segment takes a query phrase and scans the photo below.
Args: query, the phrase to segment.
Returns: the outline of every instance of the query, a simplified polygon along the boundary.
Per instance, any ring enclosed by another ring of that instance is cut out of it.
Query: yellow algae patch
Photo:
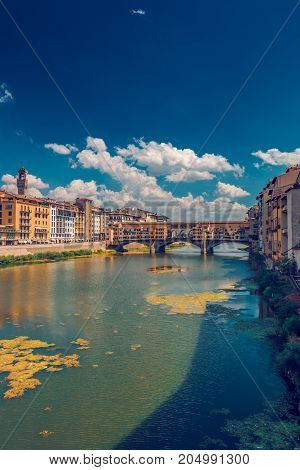
[[[141,344],[134,344],[132,345],[131,346],[131,351],[135,351],[139,350],[142,346]]]
[[[210,292],[202,292],[204,293],[175,294],[169,295],[151,296],[147,298],[148,302],[154,305],[158,305],[162,304],[166,305],[170,307],[170,312],[176,314],[201,314],[205,313],[207,302],[220,302],[224,301],[228,299],[228,294],[222,292],[218,293]]]
[[[90,348],[89,346],[90,342],[89,340],[82,338],[77,338],[76,340],[72,341],[71,340],[71,344],[77,345],[79,350],[85,350]]]
[[[186,269],[179,266],[175,266],[168,265],[166,266],[151,267],[146,270],[154,274],[172,273],[181,272],[185,272],[186,270]]]
[[[8,390],[5,391],[4,398],[13,398],[23,396],[26,390],[30,390],[35,388],[41,384],[40,380],[34,377],[38,372],[45,370],[51,372],[61,371],[64,368],[75,367],[79,367],[79,356],[75,354],[68,356],[61,356],[61,353],[54,355],[50,355],[34,354],[34,349],[41,348],[48,348],[55,345],[39,340],[31,340],[25,336],[22,336],[9,340],[4,339],[0,340],[0,373],[5,372],[8,374],[6,378],[8,385]]]
[[[54,432],[52,431],[46,430],[44,430],[38,433],[43,437],[48,437],[54,434]]]

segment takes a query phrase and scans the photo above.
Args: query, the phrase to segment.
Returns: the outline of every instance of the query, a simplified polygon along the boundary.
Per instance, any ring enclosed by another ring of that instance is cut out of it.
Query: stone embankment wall
[[[0,246],[0,256],[7,256],[11,255],[13,256],[26,255],[33,254],[41,252],[47,252],[49,251],[54,252],[58,252],[75,250],[79,250],[83,249],[95,251],[100,250],[106,250],[106,241],[101,241],[99,242],[85,242],[79,243],[45,244],[41,245],[33,244],[20,245],[10,246]]]

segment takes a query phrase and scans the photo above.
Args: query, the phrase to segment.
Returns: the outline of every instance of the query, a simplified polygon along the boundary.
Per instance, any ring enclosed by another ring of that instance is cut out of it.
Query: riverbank
[[[277,270],[270,270],[264,265],[263,260],[257,260],[259,268],[255,273],[254,278],[258,285],[259,292],[267,306],[267,311],[275,320],[275,328],[272,336],[276,343],[276,360],[280,371],[292,387],[295,395],[298,411],[300,411],[300,297],[298,293],[294,291],[288,279],[285,265],[282,261],[276,266]]]
[[[99,241],[97,242],[58,243],[56,244],[52,243],[40,244],[30,244],[8,245],[0,246],[0,257],[10,256],[14,256],[33,255],[38,253],[53,252],[58,253],[68,251],[89,250],[93,252],[106,250],[106,241]]]
[[[17,266],[21,265],[49,263],[61,261],[68,259],[81,257],[100,256],[109,256],[117,254],[114,250],[97,250],[97,251],[78,249],[80,250],[73,250],[58,252],[46,251],[48,252],[40,252],[35,254],[31,254],[15,256],[0,256],[0,269],[12,266]]]
[[[286,381],[288,388],[288,394],[279,401],[272,403],[272,408],[268,407],[261,413],[250,416],[245,420],[229,420],[224,429],[239,440],[240,448],[271,448],[284,449],[296,447],[300,440],[300,424],[299,420],[300,406],[300,296],[298,292],[294,291],[289,281],[288,273],[291,268],[289,260],[284,259],[276,263],[274,270],[269,269],[262,255],[254,255],[249,259],[253,273],[252,279],[245,282],[255,282],[257,286],[257,294],[261,297],[260,308],[260,320],[270,320],[271,324],[264,330],[263,326],[259,325],[259,334],[269,338],[273,344],[274,359],[280,374]],[[268,427],[268,435],[263,431]],[[274,421],[274,414],[278,419]]]

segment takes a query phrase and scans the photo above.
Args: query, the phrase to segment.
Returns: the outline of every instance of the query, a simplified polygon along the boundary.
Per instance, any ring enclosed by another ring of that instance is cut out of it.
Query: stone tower
[[[27,175],[28,174],[27,170],[23,167],[19,169],[17,178],[17,182],[18,194],[21,195],[25,195],[27,191],[28,184],[28,180]]]

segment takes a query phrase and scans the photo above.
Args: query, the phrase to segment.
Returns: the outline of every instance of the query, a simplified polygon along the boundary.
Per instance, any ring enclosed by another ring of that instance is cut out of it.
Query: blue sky
[[[154,200],[187,208],[203,205],[213,211],[215,199],[221,212],[226,204],[238,215],[255,201],[255,196],[270,177],[283,171],[287,164],[300,162],[299,139],[300,104],[299,83],[300,7],[296,9],[270,49],[214,132],[215,126],[294,8],[296,1],[218,0],[208,2],[200,0],[123,0],[74,2],[68,0],[36,1],[4,0],[11,18],[0,3],[1,58],[0,79],[0,146],[2,182],[7,189],[14,189],[14,177],[20,165],[24,164],[32,175],[30,183],[33,193],[41,192],[58,198],[71,199],[85,192],[101,204],[120,205],[134,202],[152,205]],[[47,143],[72,147],[46,147]]]

